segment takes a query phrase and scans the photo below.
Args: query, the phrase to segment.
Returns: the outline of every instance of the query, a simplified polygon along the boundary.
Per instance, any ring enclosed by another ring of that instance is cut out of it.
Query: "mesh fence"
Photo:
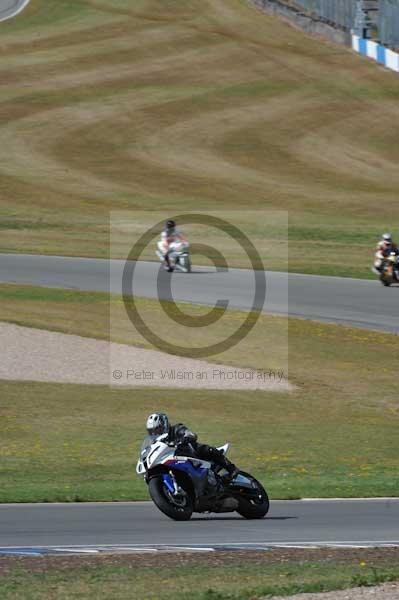
[[[316,15],[349,31],[354,27],[357,5],[364,5],[356,0],[295,0],[295,4]],[[395,48],[399,47],[399,0],[379,0],[378,5],[379,10],[378,15],[378,31],[377,35],[381,43]]]
[[[379,38],[382,43],[388,46],[399,47],[399,0],[379,0]]]
[[[330,22],[349,30],[353,27],[356,11],[356,0],[295,0],[295,4],[302,7],[308,11],[322,17]]]

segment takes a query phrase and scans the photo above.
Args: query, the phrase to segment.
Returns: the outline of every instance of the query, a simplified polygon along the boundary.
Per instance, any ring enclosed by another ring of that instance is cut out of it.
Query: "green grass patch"
[[[143,437],[146,416],[156,410],[167,411],[173,421],[184,421],[197,431],[201,439],[216,445],[228,440],[232,443],[231,458],[243,468],[252,472],[263,481],[272,498],[355,496],[396,496],[398,487],[397,476],[398,462],[395,438],[398,416],[390,416],[389,421],[377,409],[346,407],[340,403],[333,408],[314,400],[307,403],[302,394],[291,395],[250,392],[230,392],[158,390],[113,390],[106,387],[14,382],[1,382],[1,438],[0,502],[97,501],[148,499],[146,485],[133,471]]]
[[[210,443],[232,442],[231,459],[261,478],[274,498],[290,498],[308,496],[396,496],[398,491],[398,463],[399,388],[394,357],[398,351],[398,336],[292,319],[288,321],[288,354],[289,380],[298,387],[291,393],[163,390],[151,389],[111,389],[107,387],[2,381],[0,399],[1,438],[0,501],[98,500],[139,499],[148,497],[144,484],[132,471],[143,433],[146,414],[157,410],[168,411],[172,420],[183,420],[199,433],[200,437]],[[0,320],[104,339],[109,339],[109,301],[113,307],[112,339],[129,344],[148,346],[127,320],[120,299],[102,294],[4,285],[0,287]],[[226,364],[264,368],[268,345],[281,337],[281,320],[263,315],[254,331],[236,347],[213,359]],[[156,328],[162,326],[163,310],[153,300],[139,300],[140,307]],[[285,357],[283,345],[271,355],[276,367]],[[230,311],[225,327],[235,326],[241,313]]]
[[[226,565],[217,564],[219,559],[214,559],[216,565],[207,564],[202,559],[197,565],[190,557],[184,560],[178,556],[171,561],[158,558],[159,564],[153,567],[135,563],[135,558],[131,558],[131,564],[114,556],[112,561],[100,561],[96,564],[89,563],[85,566],[74,565],[68,568],[68,561],[58,568],[55,561],[50,568],[37,573],[33,563],[32,573],[28,568],[12,568],[1,578],[0,591],[3,598],[16,599],[54,597],[62,599],[78,597],[90,598],[117,598],[122,600],[134,597],[145,599],[172,600],[178,596],[185,600],[256,600],[274,595],[292,595],[298,593],[322,592],[348,588],[360,585],[367,586],[399,579],[399,570],[393,559],[387,561],[387,565],[375,567],[363,566],[354,560],[345,564],[333,561],[289,561],[270,563],[265,559],[256,564],[243,555],[240,564],[231,564],[226,578]],[[84,557],[80,562],[87,563]]]
[[[114,210],[142,210],[160,210],[164,217],[190,210],[226,212],[237,209],[252,210],[253,238],[268,269],[285,270],[286,264],[274,250],[279,241],[257,217],[256,210],[281,210],[289,212],[290,271],[371,278],[369,269],[376,240],[398,217],[398,145],[394,127],[399,86],[397,76],[341,47],[323,43],[248,5],[244,0],[135,1],[121,0],[34,0],[17,18],[2,23],[1,79],[5,84],[0,91],[2,146],[0,150],[0,195],[2,232],[0,251],[105,257],[109,254],[109,213]],[[230,255],[231,265],[242,266],[239,256]],[[268,235],[271,245],[261,242]]]

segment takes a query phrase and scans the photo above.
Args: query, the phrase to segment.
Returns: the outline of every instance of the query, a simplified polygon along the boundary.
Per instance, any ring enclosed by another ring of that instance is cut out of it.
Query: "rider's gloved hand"
[[[239,470],[237,466],[234,463],[228,462],[225,467],[226,470],[228,474],[228,479],[232,480],[233,479],[239,474]]]
[[[183,437],[184,441],[189,443],[196,442],[197,440],[197,435],[189,430],[186,430]]]

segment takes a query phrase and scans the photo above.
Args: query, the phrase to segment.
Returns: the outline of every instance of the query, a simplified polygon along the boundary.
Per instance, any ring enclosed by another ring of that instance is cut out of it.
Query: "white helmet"
[[[152,436],[157,436],[168,432],[169,426],[169,421],[167,415],[163,413],[153,413],[147,417],[146,427],[149,435]]]
[[[383,241],[387,243],[391,243],[392,241],[392,235],[389,233],[384,233],[382,236]]]

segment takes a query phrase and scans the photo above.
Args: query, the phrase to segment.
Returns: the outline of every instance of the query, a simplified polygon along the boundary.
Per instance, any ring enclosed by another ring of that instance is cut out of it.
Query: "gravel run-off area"
[[[287,380],[284,371],[257,371],[175,356],[152,350],[56,332],[31,328],[0,322],[0,339],[2,350],[2,358],[0,362],[0,379],[30,381],[141,387],[153,387],[211,389],[235,389],[277,391],[286,391],[294,388]]]
[[[336,591],[319,593],[304,593],[288,596],[274,596],[272,600],[399,600],[399,583],[395,582],[393,583],[386,583],[378,586],[364,587],[359,587]]]

